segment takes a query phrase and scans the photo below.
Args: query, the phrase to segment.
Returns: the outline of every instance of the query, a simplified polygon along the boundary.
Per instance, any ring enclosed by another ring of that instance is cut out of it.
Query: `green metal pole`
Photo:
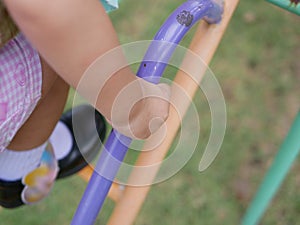
[[[300,4],[292,4],[290,0],[267,0],[267,1],[276,5],[289,11],[298,15],[300,15]]]
[[[279,151],[275,157],[274,161],[271,167],[265,177],[253,201],[247,211],[242,221],[242,225],[257,225],[267,208],[280,186],[291,167],[298,154],[300,150],[300,110],[288,134]]]

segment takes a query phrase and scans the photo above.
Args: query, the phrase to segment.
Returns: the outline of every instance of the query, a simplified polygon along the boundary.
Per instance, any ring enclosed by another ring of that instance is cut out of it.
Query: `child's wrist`
[[[124,93],[120,92],[118,97],[115,102],[114,106],[112,110],[112,123],[115,128],[122,133],[128,136],[132,137],[136,139],[144,139],[150,136],[152,132],[154,132],[163,124],[166,119],[168,115],[169,102],[169,86],[163,84],[161,85],[155,85],[141,79],[137,79],[133,84],[132,88],[128,87],[124,89]]]

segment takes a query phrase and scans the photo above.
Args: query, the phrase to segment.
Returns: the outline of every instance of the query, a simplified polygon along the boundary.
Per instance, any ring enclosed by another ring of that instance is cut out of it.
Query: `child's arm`
[[[119,46],[118,39],[110,20],[102,6],[99,0],[53,0],[49,1],[33,0],[4,0],[5,3],[12,16],[22,31],[56,72],[72,86],[76,88],[87,68],[95,59],[104,54],[109,50]],[[119,129],[125,134],[130,136],[129,127],[133,130],[134,135],[139,138],[149,137],[150,133],[148,126],[152,119],[159,118],[160,120],[153,129],[156,130],[167,117],[169,104],[166,100],[160,98],[169,99],[169,90],[167,90],[160,85],[153,85],[143,81],[139,81],[137,86],[137,78],[128,67],[126,67],[112,76],[103,72],[113,66],[124,65],[125,60],[120,50],[111,57],[99,62],[100,70],[93,69],[89,74],[93,73],[93,82],[83,86],[79,91],[82,95],[91,101],[93,101],[99,95],[99,99],[95,105],[98,110]],[[112,111],[113,105],[119,92],[122,88],[129,97],[134,92],[134,98],[139,99],[143,98],[143,91],[147,89],[147,93],[154,93],[159,98],[145,98],[141,100],[132,108],[133,102],[125,99],[127,98],[121,98],[116,102],[117,110]],[[102,88],[100,83],[96,85],[96,80],[104,84],[104,80],[108,80]],[[101,89],[100,96],[99,93],[99,84]],[[128,116],[130,120],[128,125]],[[125,87],[130,85],[130,88]]]

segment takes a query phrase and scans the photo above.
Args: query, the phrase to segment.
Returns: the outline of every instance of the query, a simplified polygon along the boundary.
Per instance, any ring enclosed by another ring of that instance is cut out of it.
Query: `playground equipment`
[[[279,187],[300,150],[300,140],[298,136],[300,132],[300,111],[287,137],[278,153],[257,194],[249,208],[242,222],[243,225],[254,225],[258,223],[266,209]],[[120,186],[116,184],[112,184],[109,195],[116,203],[116,205],[108,223],[110,225],[115,225],[119,224],[126,225],[132,225],[150,189],[150,186],[140,187],[127,186],[127,187]],[[223,17],[219,24],[215,25],[210,25],[204,22],[200,23],[193,40],[190,46],[190,50],[194,52],[208,65],[213,56],[232,15],[238,3],[238,0],[233,0],[225,3]],[[180,122],[177,117],[175,109],[171,107],[170,112],[170,116],[167,122],[168,129],[166,137],[161,145],[149,153],[142,152],[137,160],[136,165],[150,164],[164,158],[175,137],[180,125]],[[87,222],[85,213],[91,213],[89,206],[95,206],[89,203],[89,199],[97,202],[97,198],[93,199],[96,195],[97,187],[94,187],[94,196],[89,194],[89,189],[87,189],[87,193],[81,207],[87,207],[84,209],[79,209],[73,220],[73,224],[92,224],[97,215],[99,209],[100,210],[105,197],[112,182],[106,181],[107,185],[105,195],[101,195],[100,205],[98,201],[98,209],[93,211]],[[188,95],[192,98],[197,90],[198,84],[194,80],[187,76],[180,70],[173,81],[187,91]],[[153,77],[149,80],[156,83],[165,65],[159,64],[159,70],[153,70]],[[183,30],[172,30],[183,35],[193,23],[186,19],[182,25],[189,26],[181,28]],[[140,175],[137,171],[133,170],[128,180],[138,180]],[[147,178],[149,183],[154,179],[158,169],[149,173]],[[206,68],[201,68],[198,72],[203,78]],[[192,0],[184,4],[196,3],[209,2]],[[152,71],[153,67],[148,67],[149,63],[147,61],[147,70]],[[167,56],[170,57],[173,49],[170,48]],[[174,40],[174,43],[178,43],[181,38]],[[143,67],[139,71],[139,76],[143,71]],[[131,140],[125,139],[125,141],[129,144]],[[144,148],[151,144],[146,142]],[[216,22],[217,20],[210,21],[208,16],[208,22]],[[100,188],[98,193],[102,194],[102,189]],[[160,59],[160,54],[154,55]],[[123,147],[122,154],[126,153]],[[188,62],[188,60],[184,60],[183,64]],[[117,173],[117,167],[113,170]],[[157,64],[151,62],[152,66]],[[201,14],[199,18],[204,14]],[[184,10],[180,7],[179,9]]]
[[[93,224],[102,205],[107,194],[117,203],[108,223],[110,225],[129,225],[133,223],[151,187],[149,186],[141,187],[123,186],[106,179],[95,173],[91,167],[88,167],[79,174],[86,180],[90,180],[90,183],[86,191],[80,206],[74,217],[72,224]],[[284,142],[275,158],[273,163],[246,214],[241,225],[254,225],[258,223],[264,212],[275,194],[298,154],[300,150],[300,112],[299,112]],[[229,0],[225,2],[222,20],[217,24],[209,24],[203,21],[200,23],[189,49],[197,54],[207,65],[212,58],[235,9],[239,0]],[[167,120],[168,132],[162,144],[155,149],[150,153],[141,153],[137,161],[137,165],[148,164],[164,158],[180,126],[180,122],[177,117],[175,109],[171,107],[169,120]],[[214,5],[215,2],[202,0],[190,0],[183,5],[194,3],[196,8],[196,4],[204,4],[205,5],[197,8],[201,11],[196,19],[190,23],[190,19],[181,20],[180,26],[172,31],[182,35],[189,30],[192,25],[203,16],[210,23],[217,22],[220,11],[219,5]],[[111,154],[121,160],[125,155],[130,140],[113,131],[106,145]],[[192,98],[198,88],[198,84],[194,80],[187,76],[180,70],[173,81],[187,91],[188,95]],[[164,67],[164,63],[153,63],[157,56],[159,60],[166,61],[166,59],[161,60],[161,54],[153,55],[150,54],[147,64],[147,70],[153,71],[149,80],[156,83]],[[298,0],[289,1],[281,0],[267,0],[293,12],[299,15],[299,9]],[[97,167],[101,167],[100,170],[105,170],[102,165],[109,165],[111,158],[107,154],[101,157]],[[147,178],[150,184],[156,175],[157,171],[153,171]],[[129,179],[138,179],[139,174],[134,170]],[[203,77],[206,67],[196,71]],[[113,168],[112,176],[117,173],[118,167]],[[141,68],[138,75],[142,76],[145,68]],[[170,57],[173,49],[169,48],[167,56]],[[114,137],[122,138],[121,144]],[[178,43],[182,37],[180,37],[172,43]],[[121,149],[113,148],[120,145]],[[164,50],[164,45],[162,45],[160,50]],[[150,144],[146,142],[145,149]],[[217,13],[212,16],[211,12]],[[93,172],[92,179],[89,178]],[[206,10],[207,15],[202,11]],[[189,63],[185,60],[183,63]],[[180,7],[179,9],[186,10]]]
[[[152,83],[158,83],[161,76],[167,64],[166,63],[170,58],[176,46],[186,33],[199,19],[203,18],[210,23],[216,23],[220,21],[223,10],[223,6],[214,1],[206,0],[194,1],[196,0],[190,0],[183,4],[170,16],[157,34],[154,39],[161,42],[154,42],[150,45],[149,50],[146,54],[144,62],[141,63],[148,66],[141,66],[137,74],[139,77],[143,78]],[[118,171],[120,164],[114,163],[114,158],[122,162],[124,158],[131,141],[130,139],[113,130],[109,137],[93,174],[73,219],[71,224],[93,224],[103,204],[107,194],[111,186],[112,182]],[[109,177],[104,177],[103,174],[109,174]],[[175,44],[170,46],[170,42]],[[101,176],[99,171],[101,171]]]
[[[267,208],[280,186],[286,176],[294,161],[298,155],[300,150],[300,140],[299,136],[300,132],[300,112],[299,112],[287,136],[275,158],[273,163],[265,177],[256,195],[245,216],[242,222],[242,225],[253,225],[257,224]]]
[[[289,11],[298,15],[300,15],[300,3],[299,5],[300,1],[298,0],[267,0],[267,1],[276,5],[280,7]]]
[[[203,18],[209,23],[201,23],[197,32],[191,44],[190,49],[198,55],[208,65],[217,47],[233,13],[239,0],[234,0],[226,2],[225,6],[215,1],[207,0],[189,0],[180,6],[167,20],[153,40],[163,40],[157,47],[157,41],[150,45],[149,50],[142,65],[146,64],[146,67],[139,67],[138,76],[143,77],[147,74],[147,80],[154,83],[158,83],[160,77],[165,67],[167,62],[171,56],[175,48],[174,44],[178,44],[187,31],[199,20]],[[105,146],[105,150],[101,155],[77,210],[72,221],[72,225],[87,224],[93,224],[100,210],[112,184],[112,181],[118,170],[119,165],[112,163],[114,158],[122,162],[123,159],[131,142],[130,139],[121,135],[117,131],[112,131]],[[134,187],[126,187],[123,194],[119,200],[108,224],[132,224],[137,213],[150,187],[139,188],[137,191]],[[159,160],[164,158],[173,140],[180,125],[175,110],[171,108],[169,118],[167,122],[168,130],[165,138],[163,142],[158,148],[151,151],[152,157],[148,154],[146,158],[142,152],[136,163],[147,162],[151,163],[153,159]],[[192,99],[198,87],[194,80],[190,79],[181,72],[179,72],[174,81],[186,91]],[[153,171],[153,173],[148,175],[149,182],[154,178],[157,171]],[[97,171],[101,171],[101,174],[109,174],[109,179],[100,175]],[[198,73],[204,75],[206,68],[202,68]],[[130,179],[136,179],[134,170]],[[220,23],[216,25],[208,25],[213,23]],[[130,212],[126,205],[130,205]],[[154,47],[156,51],[153,51]]]
[[[300,132],[300,110],[286,138],[274,159],[273,164],[272,164],[255,196],[242,221],[242,225],[254,225],[258,224],[260,220],[279,188],[291,167],[294,161],[298,155],[300,151],[300,140],[299,136]],[[300,1],[298,0],[266,0],[274,4],[298,15],[300,15],[300,8],[298,4]]]

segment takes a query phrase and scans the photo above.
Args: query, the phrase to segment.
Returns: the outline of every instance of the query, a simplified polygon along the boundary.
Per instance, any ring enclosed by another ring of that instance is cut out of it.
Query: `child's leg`
[[[42,89],[42,98],[29,118],[19,130],[8,147],[8,149],[16,151],[24,151],[40,146],[48,140],[51,134],[50,141],[54,149],[55,154],[58,160],[62,159],[64,157],[73,149],[79,146],[73,146],[74,139],[72,131],[71,112],[65,114],[62,121],[58,121],[61,117],[67,98],[69,89],[69,85],[63,80],[51,69],[47,63],[42,60],[42,65],[43,80]],[[105,135],[105,127],[104,118],[99,113],[95,113],[95,118],[84,118],[92,114],[93,107],[89,106],[76,107],[76,115],[81,115],[81,123],[85,123],[85,127],[81,127],[81,135],[89,138],[87,141],[92,149],[85,148],[78,150],[76,158],[73,151],[72,160],[80,157],[79,154],[84,154],[85,159],[81,158],[81,163],[77,162],[76,169],[71,167],[75,166],[76,162],[71,162],[66,159],[64,165],[69,164],[68,169],[74,171],[83,167],[84,161],[92,159],[95,154],[90,154],[96,149],[100,147],[99,142],[98,133],[101,140],[103,140]],[[72,172],[61,171],[60,176],[64,176]],[[97,123],[97,132],[93,130],[95,122]],[[74,117],[79,120],[78,116]],[[84,147],[81,142],[81,147]]]
[[[69,86],[42,60],[43,83],[42,90],[42,97],[35,109],[28,119],[18,131],[6,151],[0,154],[0,205],[9,208],[13,208],[21,205],[24,203],[33,203],[41,199],[47,195],[55,179],[57,172],[57,159],[60,168],[59,177],[67,176],[76,172],[87,164],[86,159],[82,157],[82,153],[88,153],[89,157],[94,157],[101,145],[99,138],[103,140],[105,133],[105,125],[103,117],[99,113],[95,113],[95,118],[89,118],[88,116],[93,108],[86,106],[75,108],[76,118],[80,118],[80,123],[85,125],[81,128],[82,136],[86,136],[85,141],[86,139],[87,147],[80,151],[75,141],[72,128],[71,112],[64,114],[63,118],[59,121],[64,108],[68,93]],[[53,148],[47,148],[45,144],[51,135],[50,141]],[[94,132],[91,123],[96,123],[97,132]],[[53,149],[56,154],[62,156],[62,158],[54,158]],[[39,183],[41,175],[43,178],[43,183]],[[49,161],[49,156],[53,159]]]
[[[41,145],[47,141],[59,119],[63,111],[68,94],[69,86],[42,60],[43,83],[42,90],[42,98],[34,111],[29,118],[19,130],[10,144],[7,148],[16,151],[22,151],[34,148]]]
[[[5,151],[0,154],[0,175],[1,185],[0,202],[2,206],[10,208],[16,207],[25,203],[33,203],[40,200],[46,196],[49,192],[57,175],[58,169],[58,164],[52,147],[45,144],[49,138],[63,111],[69,88],[67,84],[42,60],[42,75],[43,73],[42,97],[31,115],[18,131]],[[73,140],[70,138],[70,142]]]

